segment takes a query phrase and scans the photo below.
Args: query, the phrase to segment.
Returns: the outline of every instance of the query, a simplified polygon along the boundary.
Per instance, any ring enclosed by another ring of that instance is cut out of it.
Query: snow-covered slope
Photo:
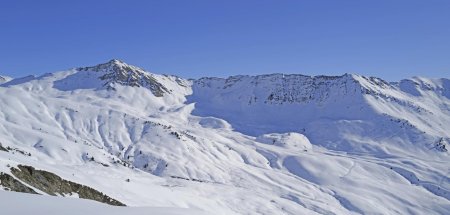
[[[39,193],[43,192],[15,175],[11,168],[23,164],[51,172],[67,180],[94,188],[129,206],[192,208],[214,214],[394,214],[444,214],[450,210],[450,189],[448,145],[450,134],[450,115],[449,80],[417,78],[390,84],[380,79],[347,74],[338,77],[290,75],[237,76],[226,79],[214,78],[187,80],[172,76],[153,74],[115,59],[100,65],[47,74],[38,77],[30,76],[12,80],[0,85],[0,142],[7,151],[0,151],[0,172],[11,175]]]
[[[369,152],[374,151],[381,152],[385,150],[379,142],[390,141],[392,136],[401,137],[395,144],[403,149],[410,146],[404,142],[419,143],[415,146],[432,148],[441,138],[448,140],[450,136],[450,105],[449,101],[450,79],[434,79],[416,78],[409,80],[404,80],[399,83],[388,83],[382,79],[349,74],[334,77],[273,74],[257,76],[236,76],[225,79],[217,78],[203,78],[194,82],[193,93],[190,97],[191,102],[197,102],[194,114],[205,116],[212,116],[224,119],[231,123],[236,130],[249,135],[259,135],[271,132],[287,132],[294,131],[306,134],[314,144],[322,145],[328,148],[348,151]]]
[[[0,191],[0,202],[2,202],[1,214],[19,215],[42,214],[63,214],[68,215],[91,214],[123,215],[124,214],[131,215],[154,214],[164,215],[187,214],[207,214],[203,212],[190,209],[170,208],[133,207],[113,207],[90,201],[74,199],[75,198],[62,198],[24,194]]]

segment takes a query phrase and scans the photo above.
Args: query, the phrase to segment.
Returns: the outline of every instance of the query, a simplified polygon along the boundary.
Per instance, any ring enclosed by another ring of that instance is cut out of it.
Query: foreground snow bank
[[[63,214],[68,215],[91,214],[123,215],[124,214],[130,215],[155,214],[165,215],[188,214],[196,215],[199,214],[207,214],[197,210],[181,208],[166,208],[144,207],[125,207],[111,206],[92,201],[74,198],[65,198],[49,196],[45,196],[28,194],[12,192],[0,191],[1,214],[27,215],[34,214]]]

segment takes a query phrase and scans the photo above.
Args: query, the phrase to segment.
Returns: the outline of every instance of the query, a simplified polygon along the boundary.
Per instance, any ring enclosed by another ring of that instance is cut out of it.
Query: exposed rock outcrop
[[[16,168],[12,167],[11,171],[14,176],[34,187],[50,195],[56,196],[57,195],[65,196],[74,194],[74,193],[78,194],[79,198],[89,199],[112,205],[120,206],[124,206],[126,205],[94,189],[90,187],[73,182],[63,179],[55,174],[42,170],[37,170],[30,166],[20,165]]]
[[[25,185],[21,182],[10,175],[5,173],[0,173],[0,185],[6,190],[18,192],[28,193],[35,194],[39,194],[31,188]]]

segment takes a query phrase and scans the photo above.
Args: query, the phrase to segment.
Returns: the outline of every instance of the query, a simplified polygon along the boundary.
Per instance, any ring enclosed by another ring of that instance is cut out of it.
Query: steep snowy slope
[[[44,192],[14,174],[10,167],[27,165],[54,173],[64,179],[94,188],[129,206],[192,208],[215,214],[408,214],[444,214],[450,210],[449,157],[446,151],[450,125],[449,115],[448,80],[412,79],[413,84],[404,82],[390,84],[377,79],[353,75],[334,77],[311,77],[296,75],[239,76],[226,79],[208,78],[190,81],[173,76],[156,75],[117,60],[113,60],[104,64],[43,75],[15,79],[0,85],[0,142],[5,151],[0,150],[0,172],[10,175],[40,193]]]

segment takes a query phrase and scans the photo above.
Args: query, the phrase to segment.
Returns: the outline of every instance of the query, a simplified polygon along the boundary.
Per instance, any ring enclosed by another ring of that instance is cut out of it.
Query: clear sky
[[[263,0],[141,0],[78,0],[74,1],[64,0],[0,0],[0,74],[16,77],[58,71],[80,66],[90,66],[116,58],[156,73],[174,74],[187,78],[210,76],[224,77],[237,74],[298,73],[309,75],[336,75],[352,73],[381,77],[391,81],[418,75],[430,77],[450,77],[450,0],[275,0],[271,1]]]

